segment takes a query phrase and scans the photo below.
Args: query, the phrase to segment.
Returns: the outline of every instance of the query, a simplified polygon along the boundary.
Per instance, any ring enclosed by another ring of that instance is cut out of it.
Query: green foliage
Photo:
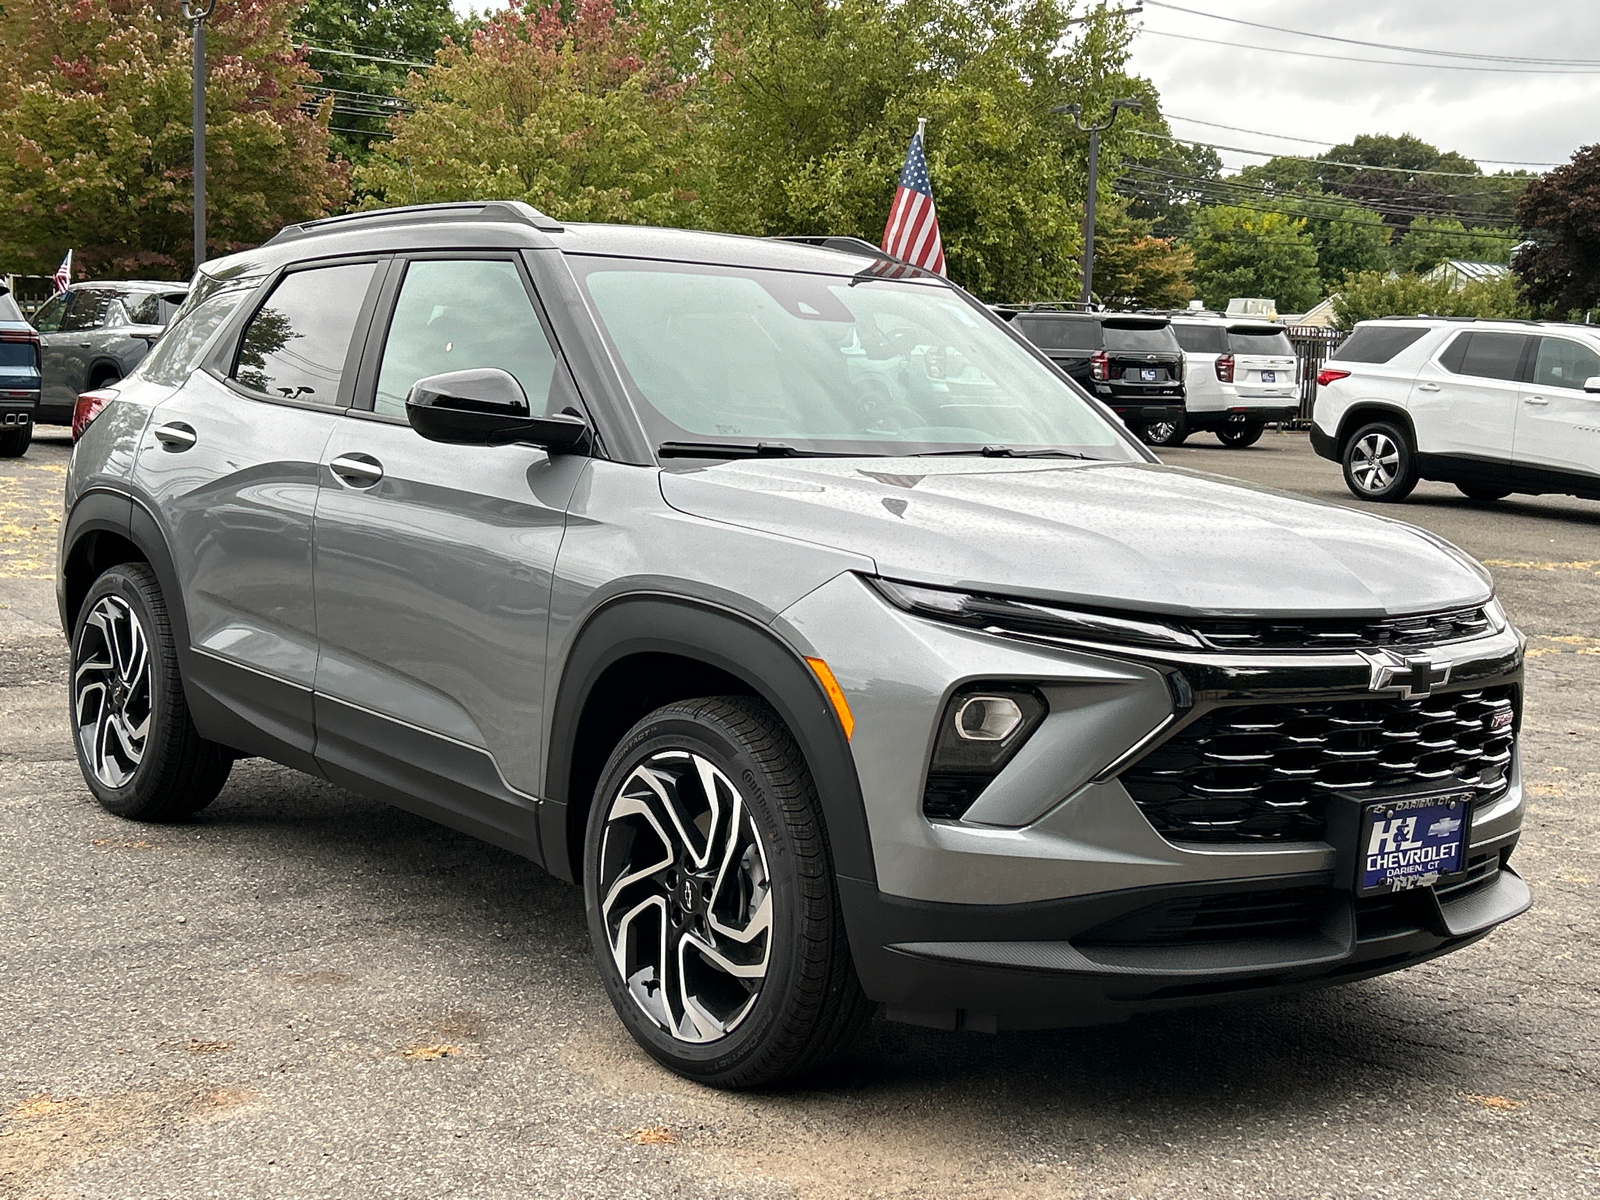
[[[1346,274],[1386,268],[1389,263],[1390,229],[1378,214],[1357,205],[1337,199],[1308,198],[1294,204],[1294,211],[1306,220],[1308,232],[1316,250],[1321,292],[1325,294],[1335,289]]]
[[[1321,298],[1316,248],[1303,219],[1234,206],[1212,206],[1197,213],[1190,242],[1194,258],[1192,276],[1197,289],[1209,308],[1222,309],[1232,297],[1264,297],[1274,299],[1280,312],[1299,312],[1310,308]]]
[[[9,269],[49,273],[71,247],[79,277],[188,274],[192,263],[191,40],[171,0],[81,0],[68,8],[41,0],[21,0],[0,12],[0,196],[0,236]],[[287,0],[240,0],[220,5],[208,25],[208,254],[218,254],[258,243],[285,224],[323,215],[347,194],[344,165],[329,162],[326,110],[307,113],[304,86],[314,78],[289,42]]]
[[[1183,307],[1196,293],[1188,276],[1193,260],[1192,252],[1174,239],[1153,236],[1151,222],[1132,218],[1125,207],[1114,204],[1102,211],[1097,223],[1093,285],[1096,297],[1113,309],[1167,308]]]
[[[1460,222],[1450,218],[1422,218],[1412,221],[1408,230],[1395,248],[1393,265],[1397,271],[1424,273],[1450,259],[1480,262],[1503,263],[1507,261],[1515,238],[1508,236],[1498,236],[1480,231],[1469,231]]]
[[[1516,218],[1531,240],[1517,251],[1511,262],[1527,301],[1544,315],[1559,316],[1586,312],[1600,304],[1600,144],[1579,148],[1569,164],[1557,168],[1533,182],[1517,206]]]
[[[1195,211],[1215,194],[1216,188],[1207,186],[1221,179],[1222,161],[1216,150],[1206,145],[1162,141],[1157,153],[1144,155],[1127,163],[1121,181],[1131,198],[1127,209],[1133,218],[1150,222],[1152,234],[1158,237],[1182,237],[1188,234]]]
[[[308,60],[323,78],[315,92],[332,96],[333,150],[353,162],[364,162],[372,142],[384,136],[385,122],[400,110],[395,100],[411,69],[405,63],[429,63],[447,41],[463,42],[470,26],[455,15],[449,0],[306,0],[294,24],[294,35],[309,46]]]
[[[357,186],[370,194],[372,206],[465,199],[520,199],[564,219],[682,225],[699,220],[706,159],[699,123],[702,111],[663,53],[645,53],[643,28],[636,19],[619,16],[607,0],[579,0],[569,21],[554,7],[534,12],[509,7],[484,22],[465,47],[444,45],[433,68],[412,75],[400,95],[415,111],[393,123],[394,139],[375,147],[368,163],[356,170]]]
[[[1519,296],[1515,279],[1511,277],[1454,287],[1446,280],[1429,281],[1413,273],[1400,275],[1379,271],[1368,271],[1348,277],[1334,302],[1335,325],[1346,330],[1358,321],[1388,316],[1427,315],[1496,318],[1525,318],[1532,314]]]

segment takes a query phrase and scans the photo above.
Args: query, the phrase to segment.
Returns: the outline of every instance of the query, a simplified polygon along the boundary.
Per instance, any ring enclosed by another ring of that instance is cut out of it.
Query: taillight
[[[1235,357],[1231,354],[1220,354],[1215,361],[1215,371],[1217,379],[1225,384],[1234,382],[1235,366]]]
[[[1102,350],[1093,353],[1090,357],[1091,377],[1097,381],[1104,381],[1108,379],[1110,374],[1109,365],[1109,356],[1106,351]]]
[[[119,393],[114,389],[100,389],[79,394],[75,405],[72,422],[72,442],[78,441],[93,421],[105,407]]]
[[[1331,368],[1325,368],[1318,373],[1316,381],[1319,386],[1326,386],[1341,379],[1349,377],[1350,372]]]

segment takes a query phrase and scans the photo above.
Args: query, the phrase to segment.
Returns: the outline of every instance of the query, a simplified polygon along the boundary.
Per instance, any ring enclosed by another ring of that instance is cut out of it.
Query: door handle
[[[1531,406],[1547,406],[1548,400],[1540,396],[1529,396],[1524,398],[1524,403]]]
[[[156,428],[154,432],[157,439],[164,449],[173,452],[181,452],[193,447],[197,443],[198,437],[196,431],[185,422],[174,422]]]
[[[1433,383],[1425,383],[1418,384],[1418,391],[1437,392],[1440,390],[1440,385]]]
[[[382,479],[384,472],[381,464],[369,455],[361,454],[347,454],[335,457],[329,462],[330,469],[347,485],[358,488],[370,487]]]
[[[84,348],[86,349],[91,348],[91,343],[87,342],[82,342],[77,344],[79,348]]]

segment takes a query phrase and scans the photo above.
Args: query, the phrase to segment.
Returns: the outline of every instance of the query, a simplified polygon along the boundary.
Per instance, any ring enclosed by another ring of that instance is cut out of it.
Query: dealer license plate
[[[1364,810],[1360,836],[1361,865],[1359,891],[1363,893],[1402,890],[1433,885],[1440,877],[1461,871],[1467,834],[1470,792],[1392,800],[1371,805]]]
[[[1261,382],[1265,384],[1272,384],[1277,382],[1275,370],[1263,370],[1261,373]]]
[[[1158,370],[1154,368],[1141,368],[1140,373],[1140,377],[1142,381],[1153,382],[1158,379]]]

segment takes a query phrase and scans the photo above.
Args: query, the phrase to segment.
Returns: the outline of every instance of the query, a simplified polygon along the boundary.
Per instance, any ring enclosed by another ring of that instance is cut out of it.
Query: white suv
[[[1402,501],[1422,478],[1452,482],[1469,498],[1491,502],[1512,493],[1562,493],[1600,500],[1600,329],[1546,322],[1399,317],[1361,322],[1318,375],[1311,442],[1318,454],[1342,464],[1347,485],[1359,499]]]
[[[1266,423],[1294,419],[1299,415],[1297,359],[1284,328],[1259,318],[1240,318],[1209,312],[1187,311],[1172,316],[1171,326],[1187,356],[1185,413],[1182,420],[1146,425],[1141,434],[1150,445],[1166,446],[1180,445],[1191,431],[1212,430],[1226,447],[1244,448],[1257,442]]]

